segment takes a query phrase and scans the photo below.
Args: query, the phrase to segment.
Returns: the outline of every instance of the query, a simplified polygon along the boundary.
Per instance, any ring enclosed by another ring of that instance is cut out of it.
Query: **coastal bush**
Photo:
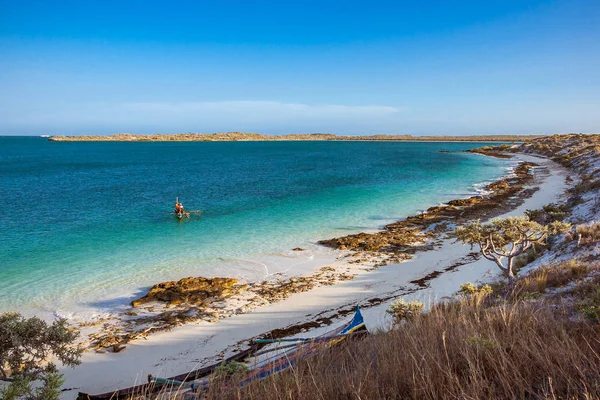
[[[229,362],[223,363],[215,369],[213,377],[220,378],[230,378],[234,376],[243,375],[247,373],[249,369],[246,365],[240,362],[236,361],[231,361]]]
[[[596,398],[600,390],[600,343],[597,339],[600,326],[571,320],[568,312],[560,308],[544,307],[542,303],[505,303],[491,307],[476,307],[463,299],[457,301],[439,304],[401,328],[375,335],[370,335],[359,341],[352,341],[328,351],[321,351],[301,360],[289,371],[241,387],[231,384],[211,387],[203,397],[207,399],[388,399],[477,399],[492,398],[497,399]]]
[[[544,226],[525,217],[510,217],[505,219],[495,219],[486,224],[482,224],[478,221],[470,223],[455,230],[455,234],[458,240],[464,244],[477,245],[484,258],[494,262],[498,266],[510,283],[515,279],[514,258],[536,245],[545,245],[549,235],[564,233],[570,229],[570,224],[556,221]]]
[[[458,293],[465,298],[468,299],[474,300],[475,304],[481,303],[485,298],[495,292],[490,285],[485,285],[477,286],[469,282],[461,284]]]
[[[600,241],[600,222],[594,222],[588,225],[578,225],[575,230],[575,234],[578,240],[579,244],[589,244],[596,243]]]
[[[66,366],[74,367],[80,363],[79,359],[83,350],[74,344],[80,333],[68,328],[66,320],[62,319],[56,320],[51,325],[36,317],[26,319],[18,313],[0,313],[0,379],[11,383],[0,391],[1,398],[6,400],[19,398],[52,400],[58,398],[63,380],[54,363],[47,361],[53,356]],[[41,382],[35,389],[31,386],[35,380]]]
[[[401,298],[391,304],[386,312],[393,317],[396,324],[399,324],[403,321],[408,321],[412,320],[421,313],[424,307],[423,303],[415,301],[407,302]]]
[[[600,264],[596,263],[591,264],[583,262],[577,259],[572,259],[567,261],[547,265],[534,269],[524,276],[517,279],[514,284],[509,296],[513,300],[535,298],[549,289],[563,287],[572,283],[576,284],[591,274],[596,273],[600,271]]]
[[[600,274],[596,274],[591,277],[593,278],[581,282],[577,285],[575,287],[571,292],[577,300],[576,306],[578,311],[590,322],[595,323],[600,323]]]
[[[588,302],[583,302],[578,305],[580,310],[585,317],[590,321],[595,323],[600,322],[600,299],[600,288],[596,293],[595,298],[596,296],[596,301],[591,302],[591,304]]]
[[[564,205],[559,205],[552,203],[542,207],[542,209],[532,210],[526,210],[525,215],[532,221],[534,221],[542,225],[545,225],[557,221],[563,221],[568,215],[568,206]]]
[[[472,295],[488,295],[492,293],[492,286],[488,285],[477,286],[469,282],[466,282],[460,286],[460,293],[467,296]]]
[[[586,180],[583,175],[581,182],[574,186],[570,191],[575,194],[580,194],[589,192],[595,190],[600,189],[600,179],[594,180],[589,175]]]

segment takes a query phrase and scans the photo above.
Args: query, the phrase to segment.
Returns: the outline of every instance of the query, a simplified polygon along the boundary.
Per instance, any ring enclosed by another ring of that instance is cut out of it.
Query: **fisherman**
[[[177,196],[174,210],[174,212],[177,217],[181,219],[183,217],[189,218],[190,216],[190,214],[189,213],[185,211],[183,204],[178,201],[178,197]]]
[[[185,213],[185,211],[183,205],[177,201],[176,200],[175,207],[175,213],[177,214],[181,214]]]

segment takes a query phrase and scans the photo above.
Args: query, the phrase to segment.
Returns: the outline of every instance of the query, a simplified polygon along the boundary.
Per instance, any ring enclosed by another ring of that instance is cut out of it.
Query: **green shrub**
[[[600,322],[600,286],[595,284],[595,291],[588,291],[588,292],[584,299],[577,304],[578,309],[584,316],[587,319],[591,322],[596,323]]]
[[[424,305],[422,302],[413,301],[406,303],[402,298],[390,304],[389,309],[385,311],[392,316],[396,324],[400,324],[403,320],[412,320],[422,312]]]
[[[556,221],[562,221],[568,216],[569,212],[569,207],[566,205],[559,205],[552,203],[542,207],[542,209],[532,210],[526,210],[525,214],[530,219],[528,220],[533,221],[543,225],[549,224]]]
[[[493,290],[491,286],[486,284],[479,287],[469,282],[461,284],[459,293],[468,296],[475,295],[486,296],[492,294]]]
[[[586,244],[597,243],[600,239],[600,222],[595,222],[588,225],[579,225],[576,227],[575,234],[576,238],[580,241],[581,244]]]
[[[223,363],[214,370],[214,376],[218,378],[230,378],[236,376],[241,376],[249,372],[248,366],[240,362],[234,361],[229,362]]]
[[[68,328],[66,320],[60,319],[50,324],[36,317],[26,319],[18,313],[0,313],[0,379],[11,382],[8,386],[0,390],[0,394],[4,400],[23,398],[30,400],[53,400],[59,398],[60,390],[63,380],[55,365],[47,360],[53,357],[65,365],[73,367],[80,363],[79,359],[83,350],[74,344],[80,333]],[[42,384],[33,389],[31,383],[40,380]]]

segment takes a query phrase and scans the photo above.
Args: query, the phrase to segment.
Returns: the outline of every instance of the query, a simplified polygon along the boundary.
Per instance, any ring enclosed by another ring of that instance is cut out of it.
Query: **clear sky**
[[[269,133],[327,132],[345,134],[405,133],[418,135],[583,132],[600,132],[600,0],[535,0],[311,1],[239,1],[89,0],[59,1],[0,0],[0,135],[150,133],[237,131]]]

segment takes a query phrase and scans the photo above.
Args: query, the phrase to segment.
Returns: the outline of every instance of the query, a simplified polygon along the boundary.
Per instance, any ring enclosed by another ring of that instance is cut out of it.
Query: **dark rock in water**
[[[510,188],[510,187],[509,183],[505,180],[500,181],[489,184],[486,186],[486,190],[488,190],[496,192],[504,191]]]
[[[146,295],[139,299],[132,301],[132,306],[137,307],[142,304],[153,301],[159,301],[164,302],[171,306],[185,303],[198,304],[202,304],[206,299],[218,297],[227,297],[237,293],[245,287],[244,285],[238,285],[239,280],[232,278],[220,278],[189,277],[176,281],[170,281],[157,284],[152,287]]]
[[[319,241],[319,244],[342,250],[356,250],[377,251],[385,247],[394,247],[396,248],[411,245],[426,239],[418,234],[421,232],[417,229],[404,227],[400,228],[393,228],[391,224],[385,230],[375,234],[363,233],[355,234],[333,239]]]
[[[478,148],[466,150],[463,150],[468,153],[473,153],[480,154],[493,157],[500,158],[508,159],[514,157],[510,154],[505,153],[508,152],[513,151],[513,147],[510,145],[500,145],[496,146],[486,146]]]
[[[297,247],[297,248],[292,249],[292,251],[305,251],[305,249]]]
[[[483,200],[483,196],[473,196],[466,199],[460,199],[452,200],[448,202],[448,205],[458,207],[471,206]]]
[[[354,234],[343,237],[318,241],[322,245],[342,250],[361,251],[375,251],[395,254],[416,249],[415,245],[420,245],[421,250],[427,248],[423,244],[427,239],[446,230],[449,222],[460,223],[479,218],[487,219],[499,215],[508,205],[506,200],[518,196],[517,202],[530,196],[533,192],[523,187],[533,179],[533,171],[536,165],[528,162],[521,162],[513,172],[514,177],[504,178],[487,185],[486,189],[491,192],[485,196],[474,196],[464,199],[449,200],[448,205],[433,206],[427,209],[427,212],[407,217],[405,220],[386,225],[383,230],[375,233],[362,233]],[[510,207],[517,207],[513,203]]]

